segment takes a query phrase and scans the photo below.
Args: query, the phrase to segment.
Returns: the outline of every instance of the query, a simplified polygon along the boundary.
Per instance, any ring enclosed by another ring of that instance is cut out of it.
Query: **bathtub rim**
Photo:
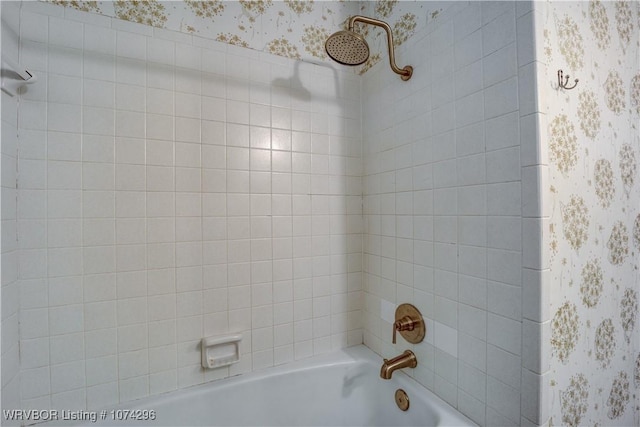
[[[222,387],[229,385],[239,385],[272,377],[310,370],[322,369],[326,367],[345,366],[359,364],[366,364],[378,369],[382,362],[382,358],[363,344],[349,347],[271,367],[232,376],[162,393],[147,396],[137,399],[109,406],[92,409],[88,411],[95,412],[117,410],[121,409],[128,410],[143,409],[152,410],[161,405],[200,394],[208,389]],[[391,381],[396,381],[399,388],[403,388],[408,394],[414,404],[423,401],[435,411],[441,422],[440,426],[477,426],[477,424],[403,371],[396,371]],[[37,423],[42,426],[55,425],[60,425],[54,422]],[[393,395],[388,397],[393,400]]]

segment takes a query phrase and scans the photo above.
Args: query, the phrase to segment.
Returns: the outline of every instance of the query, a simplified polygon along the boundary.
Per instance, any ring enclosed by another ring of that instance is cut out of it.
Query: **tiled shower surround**
[[[523,293],[524,266],[532,255],[523,253],[523,238],[527,219],[522,206],[525,197],[535,201],[535,193],[525,194],[522,169],[528,147],[535,147],[535,134],[524,131],[535,108],[532,97],[534,83],[526,72],[533,62],[532,35],[533,14],[530,3],[492,2],[457,3],[437,17],[424,34],[417,34],[399,50],[400,66],[411,62],[415,71],[409,85],[383,67],[375,68],[363,76],[364,251],[365,327],[364,343],[386,358],[400,353],[408,344],[403,341],[391,346],[393,306],[410,300],[427,318],[427,339],[412,347],[420,363],[411,375],[480,425],[513,425],[541,422],[538,412],[539,377],[530,370],[524,349],[536,342],[523,342],[523,304],[537,305]]]
[[[415,66],[413,79],[403,83],[383,61],[362,77],[339,65],[312,65],[194,37],[45,4],[22,4],[20,24],[20,60],[41,79],[20,100],[17,223],[20,297],[21,401],[23,408],[97,408],[278,364],[362,342],[386,357],[401,352],[407,345],[390,346],[393,304],[412,301],[427,318],[427,340],[414,347],[420,366],[410,374],[479,424],[521,423],[521,270],[522,264],[520,154],[520,104],[518,70],[521,44],[530,39],[531,17],[529,2],[517,6],[512,3],[457,3],[445,5],[398,52],[398,62]],[[240,332],[244,335],[240,364],[206,373],[200,366],[199,338]]]
[[[302,62],[165,29],[154,28],[43,2],[2,2],[2,50],[36,74],[40,80],[18,99],[2,93],[2,407],[93,409],[258,369],[361,343],[387,358],[412,347],[419,366],[406,372],[480,425],[555,425],[568,421],[626,423],[637,415],[637,330],[629,336],[612,366],[588,383],[576,376],[591,356],[593,325],[621,320],[612,304],[553,323],[578,341],[580,351],[557,361],[550,309],[570,298],[577,305],[582,258],[562,240],[557,259],[549,256],[565,222],[559,208],[575,193],[592,201],[590,160],[601,155],[587,144],[595,142],[611,166],[610,181],[594,177],[596,188],[618,185],[616,153],[605,153],[609,134],[623,127],[626,171],[637,150],[637,86],[600,82],[604,63],[613,76],[619,46],[637,46],[638,2],[591,2],[398,2],[359,2],[360,13],[400,25],[396,58],[399,66],[413,65],[414,76],[406,83],[389,69],[377,28],[368,29],[374,56],[362,74],[321,58],[323,31],[334,32],[356,6],[288,2],[275,8],[289,15],[281,22],[264,15],[249,28],[252,48],[260,49],[260,40],[280,36],[290,56],[305,48]],[[200,366],[200,338],[242,332],[241,362],[233,367],[205,372]],[[546,115],[577,116],[587,95],[616,114],[607,130],[603,118],[599,139],[584,140],[584,114],[557,139]],[[426,318],[427,334],[423,344],[391,343],[395,304],[413,302]],[[629,194],[618,191],[617,218],[631,232],[637,214]],[[611,225],[607,221],[587,246],[605,263]],[[165,8],[168,28],[184,31],[195,15],[180,16],[186,5]],[[575,92],[554,88],[557,67],[582,80]],[[625,58],[624,82],[638,81],[632,49]],[[606,376],[613,370],[634,397],[626,400]],[[638,305],[624,311],[625,328],[634,328]],[[620,282],[637,289],[630,260]],[[556,173],[565,156],[548,151],[569,149],[569,170]],[[616,407],[614,420],[603,406]],[[593,202],[588,207],[609,219]],[[284,36],[277,32],[295,21]]]
[[[18,224],[20,294],[21,396],[23,408],[97,408],[275,365],[362,342],[361,306],[361,158],[359,77],[349,72],[303,63],[182,34],[76,12],[73,19],[64,19],[65,8],[45,4],[23,5],[20,24],[21,60],[40,80],[23,95],[20,105]],[[233,366],[205,372],[200,365],[200,338],[242,332],[241,361]]]

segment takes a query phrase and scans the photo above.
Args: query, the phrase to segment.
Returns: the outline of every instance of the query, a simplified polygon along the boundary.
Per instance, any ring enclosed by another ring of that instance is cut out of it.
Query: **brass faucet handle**
[[[426,331],[426,326],[423,317],[416,307],[410,304],[405,303],[398,306],[395,313],[395,321],[393,324],[393,344],[396,344],[396,333],[399,332],[407,342],[414,344],[421,342],[424,339]]]
[[[396,345],[396,331],[413,331],[417,322],[409,316],[406,316],[394,322],[393,329],[393,334],[392,343]]]
[[[395,322],[397,331],[412,331],[415,327],[416,324],[419,320],[414,319],[408,316],[406,316],[401,319]]]

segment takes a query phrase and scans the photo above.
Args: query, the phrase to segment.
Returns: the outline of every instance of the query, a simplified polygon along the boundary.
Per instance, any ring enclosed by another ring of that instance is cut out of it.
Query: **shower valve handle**
[[[416,325],[416,321],[409,317],[410,316],[406,316],[394,322],[393,329],[393,334],[392,343],[396,345],[396,331],[413,331]]]
[[[407,342],[414,344],[421,342],[424,338],[426,333],[426,325],[423,317],[416,307],[407,303],[403,303],[396,308],[393,326],[393,344],[396,344],[396,335],[399,332]]]

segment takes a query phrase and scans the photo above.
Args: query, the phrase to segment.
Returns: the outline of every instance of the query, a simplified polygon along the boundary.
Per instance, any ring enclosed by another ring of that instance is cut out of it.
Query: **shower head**
[[[393,43],[393,38],[391,27],[385,22],[375,19],[357,15],[350,17],[348,25],[348,30],[339,31],[331,35],[325,43],[325,50],[330,57],[340,64],[352,66],[359,65],[365,62],[369,57],[369,48],[365,39],[354,31],[354,26],[355,22],[361,22],[381,27],[385,29],[387,36],[390,66],[394,72],[401,75],[402,80],[406,81],[411,78],[413,70],[412,66],[406,66],[402,69],[398,68],[395,62]]]
[[[355,66],[364,63],[369,57],[369,48],[365,38],[351,30],[343,30],[333,34],[325,41],[325,49],[328,55],[337,62],[344,65]]]

